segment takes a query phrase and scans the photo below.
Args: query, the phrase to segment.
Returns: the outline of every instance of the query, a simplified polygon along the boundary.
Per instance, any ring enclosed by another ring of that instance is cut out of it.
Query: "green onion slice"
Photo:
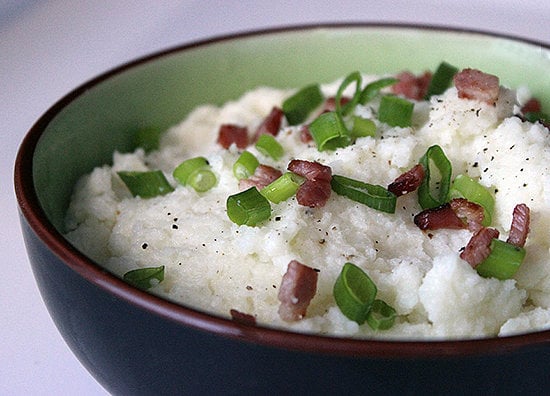
[[[419,162],[424,168],[425,176],[421,184],[418,189],[418,199],[421,206],[424,209],[432,208],[443,204],[447,201],[449,192],[452,169],[452,165],[439,145],[435,145],[430,147],[422,157]],[[439,174],[439,178],[434,181],[435,174],[436,169]]]
[[[383,78],[372,82],[366,85],[360,95],[359,100],[359,104],[365,104],[375,98],[380,92],[384,88],[392,85],[399,81],[398,79],[391,77],[387,78]]]
[[[550,123],[550,115],[546,114],[542,112],[527,112],[522,116],[528,121],[534,123],[538,121],[544,124],[545,123]]]
[[[143,268],[133,270],[126,272],[123,276],[123,280],[128,283],[134,286],[143,290],[146,290],[152,287],[158,282],[162,282],[164,278],[164,266],[157,267],[153,267]]]
[[[248,178],[252,176],[259,165],[260,164],[257,158],[253,154],[248,151],[243,151],[233,166],[233,173],[235,177],[239,180]]]
[[[146,171],[142,172],[138,171],[121,171],[117,172],[118,175],[129,189],[133,196],[139,196],[142,198],[150,198],[166,194],[174,190],[167,180],[162,171],[158,170]]]
[[[382,186],[369,184],[353,179],[338,175],[333,175],[332,177],[331,184],[332,190],[336,192],[337,194],[345,196],[355,201],[366,205],[374,209],[389,213],[394,213],[395,211],[397,196]]]
[[[263,154],[276,160],[280,159],[284,155],[284,150],[280,143],[276,140],[274,136],[269,134],[263,134],[259,136],[259,137],[256,143],[256,149]]]
[[[305,121],[311,112],[317,108],[323,101],[324,97],[318,84],[313,84],[305,87],[296,92],[296,93],[285,100],[282,105],[282,109],[289,124],[292,125],[296,125]]]
[[[524,258],[526,253],[525,249],[497,239],[493,239],[490,245],[491,253],[485,260],[476,267],[476,271],[483,277],[493,277],[502,280],[509,279],[514,276],[514,275],[520,266]]]
[[[406,99],[392,95],[384,95],[381,99],[378,116],[379,120],[393,127],[411,127],[414,104]]]
[[[367,315],[366,320],[368,324],[372,329],[377,330],[386,330],[392,327],[395,321],[397,315],[395,309],[383,301],[381,300],[375,299],[372,304],[371,308]]]
[[[162,130],[154,128],[144,128],[137,131],[135,137],[135,145],[144,149],[146,153],[159,149],[160,138],[162,134]]]
[[[210,166],[206,158],[202,157],[195,157],[184,161],[173,170],[173,177],[183,185],[188,185],[195,189],[198,192],[204,192],[214,187],[217,181],[215,174],[211,171]]]
[[[427,100],[433,95],[439,95],[443,93],[451,84],[454,75],[458,72],[458,68],[449,64],[443,61],[438,67],[433,75],[428,88],[425,98]]]
[[[377,291],[377,287],[367,274],[361,269],[355,265],[348,262],[343,266],[342,270],[335,283],[333,289],[333,295],[337,305],[343,314],[348,318],[362,325],[367,319],[368,314],[375,299]]]
[[[334,150],[340,147],[346,147],[352,142],[348,131],[340,115],[335,112],[326,112],[318,117],[310,124],[309,129],[313,139],[315,142],[319,151],[330,150]]]
[[[269,201],[258,191],[256,187],[252,187],[248,189],[228,197],[226,203],[227,215],[233,222],[239,225],[255,226],[270,217],[271,213],[271,207]]]
[[[349,112],[353,110],[358,103],[361,93],[362,78],[360,73],[356,71],[348,75],[342,82],[339,87],[335,97],[335,111],[342,116],[346,116]],[[356,85],[355,92],[351,100],[342,107],[341,104],[341,97],[347,86],[355,82]]]
[[[270,201],[274,203],[279,203],[286,200],[295,194],[299,187],[303,178],[291,172],[285,172],[284,174],[275,180],[271,183],[260,190],[260,193]]]
[[[484,226],[490,226],[494,209],[495,202],[494,198],[488,189],[475,180],[466,175],[458,175],[453,181],[450,187],[449,194],[449,199],[460,198],[464,198],[470,201],[478,204],[484,208],[484,218],[482,224]]]
[[[355,138],[358,137],[362,137],[369,136],[374,137],[376,130],[376,125],[373,120],[368,119],[358,116],[353,116],[353,123],[351,131],[351,136]]]

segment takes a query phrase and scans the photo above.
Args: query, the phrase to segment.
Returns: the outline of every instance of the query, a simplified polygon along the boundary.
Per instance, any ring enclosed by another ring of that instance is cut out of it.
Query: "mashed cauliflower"
[[[141,148],[132,153],[114,153],[113,164],[99,167],[78,182],[67,215],[67,238],[85,254],[120,276],[132,269],[165,265],[165,279],[149,291],[189,307],[228,317],[231,308],[255,316],[257,323],[291,330],[341,336],[416,339],[487,337],[550,328],[550,146],[549,131],[538,123],[523,122],[512,114],[518,104],[516,91],[502,87],[495,106],[468,99],[459,99],[454,87],[426,102],[415,102],[412,127],[393,128],[376,120],[376,136],[359,138],[355,144],[332,151],[319,152],[315,145],[300,142],[299,127],[284,125],[277,138],[286,152],[278,162],[261,154],[252,145],[248,148],[261,162],[285,171],[288,162],[295,158],[318,162],[331,167],[333,173],[385,186],[416,164],[429,146],[439,144],[453,165],[453,176],[467,174],[489,188],[496,198],[492,225],[504,236],[508,235],[514,206],[524,202],[531,210],[531,229],[525,246],[527,257],[512,280],[484,279],[458,255],[472,235],[468,230],[421,231],[411,220],[421,210],[415,192],[398,198],[395,214],[383,213],[333,193],[324,207],[313,209],[298,205],[294,197],[273,206],[271,218],[256,228],[236,225],[227,217],[225,203],[228,196],[240,191],[231,167],[240,154],[235,146],[225,149],[215,143],[220,124],[229,123],[247,125],[252,132],[274,106],[278,106],[293,92],[261,87],[221,107],[203,105],[165,133],[158,150],[146,154]],[[336,306],[332,293],[335,281],[345,262],[352,262],[364,270],[378,286],[378,297],[392,306],[398,315],[392,329],[374,332],[367,324],[359,325],[345,317]],[[279,318],[277,293],[288,264],[293,259],[319,270],[317,290],[304,319],[289,324]],[[115,172],[161,169],[176,190],[166,195],[147,199],[132,196]],[[185,159],[199,155],[206,156],[218,180],[215,188],[201,194],[173,180],[171,171]],[[355,114],[371,118],[377,111],[378,100],[356,107]],[[334,95],[340,82],[321,86],[326,96]],[[365,83],[376,78],[364,76]]]

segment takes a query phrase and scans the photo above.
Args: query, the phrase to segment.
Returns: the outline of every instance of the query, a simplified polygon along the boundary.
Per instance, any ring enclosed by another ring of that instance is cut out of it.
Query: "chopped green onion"
[[[164,266],[157,267],[153,267],[143,268],[133,270],[126,272],[123,276],[123,280],[128,283],[134,286],[143,290],[146,290],[154,286],[158,282],[162,282],[164,278]]]
[[[376,130],[376,125],[373,120],[368,119],[358,116],[353,116],[353,125],[351,131],[351,137],[362,137],[369,136],[374,137]]]
[[[154,128],[144,128],[137,131],[135,137],[135,146],[143,148],[147,152],[153,151],[159,149],[160,138],[162,134],[162,130]]]
[[[131,192],[133,196],[139,196],[142,198],[150,198],[166,194],[174,190],[167,180],[162,171],[158,170],[152,171],[122,171],[116,172]]]
[[[342,116],[346,115],[358,104],[361,91],[362,78],[360,73],[356,71],[348,75],[342,82],[339,87],[335,97],[335,111]],[[353,83],[354,81],[356,84],[355,92],[351,100],[342,107],[341,104],[341,98],[343,93],[347,86]]]
[[[276,160],[280,159],[284,155],[284,150],[280,143],[276,140],[274,136],[269,134],[263,134],[259,136],[259,137],[256,143],[256,148],[263,154],[272,158]]]
[[[239,180],[248,178],[253,175],[256,169],[260,164],[257,158],[253,154],[248,151],[243,151],[233,166],[233,173],[235,177]]]
[[[300,185],[301,177],[291,172],[285,172],[284,174],[275,180],[265,187],[260,190],[260,193],[270,201],[274,203],[278,203],[283,201],[289,198],[295,194],[298,189]]]
[[[259,223],[269,218],[271,214],[271,207],[269,201],[258,191],[256,187],[252,187],[237,194],[232,195],[227,198],[226,205],[228,217],[235,223],[239,225],[255,226]]]
[[[378,116],[379,120],[393,127],[406,127],[411,126],[414,104],[406,99],[392,95],[384,95],[381,99]]]
[[[285,100],[282,105],[282,109],[289,124],[294,125],[300,124],[306,120],[310,113],[314,110],[323,102],[324,98],[322,93],[318,84],[312,84],[314,85],[309,85],[303,88]]]
[[[348,262],[343,266],[342,270],[335,283],[333,289],[333,295],[337,305],[343,314],[348,318],[362,325],[366,321],[368,314],[375,299],[377,291],[377,287],[367,274],[361,269],[355,265]]]
[[[443,204],[447,201],[450,186],[450,182],[452,171],[452,166],[440,146],[434,145],[428,149],[419,162],[424,168],[425,175],[423,180],[418,189],[418,199],[421,206],[424,209],[432,208]],[[435,167],[438,171],[440,176],[438,180],[433,182]],[[432,190],[438,190],[437,196],[432,195]]]
[[[538,121],[542,123],[550,123],[550,115],[548,115],[542,112],[527,112],[522,116],[528,121],[534,123]]]
[[[375,330],[386,330],[392,327],[395,321],[397,315],[395,309],[383,301],[381,300],[375,299],[372,304],[371,308],[367,315],[366,321],[371,328]]]
[[[339,175],[333,175],[331,182],[331,186],[333,191],[340,195],[343,195],[355,201],[366,205],[374,209],[389,213],[394,213],[397,199],[396,195],[381,186],[366,183]]]
[[[427,100],[433,95],[438,95],[443,93],[451,84],[453,78],[459,69],[443,61],[438,67],[433,75],[428,88],[425,98]]]
[[[383,78],[372,82],[366,85],[366,86],[361,93],[359,100],[359,104],[365,104],[373,99],[378,95],[383,88],[390,86],[398,82],[398,79],[391,77],[389,78]]]
[[[449,192],[449,199],[458,198],[464,198],[483,207],[484,211],[484,218],[482,224],[484,226],[489,226],[492,220],[492,216],[494,209],[495,202],[494,198],[487,188],[483,186],[477,181],[466,175],[458,175],[451,184]]]
[[[497,239],[492,239],[490,246],[491,253],[486,259],[475,268],[480,275],[484,277],[493,277],[501,280],[510,279],[516,272],[520,266],[524,258],[526,253],[525,249]]]
[[[310,124],[309,129],[312,137],[316,144],[319,151],[330,150],[334,150],[340,147],[346,147],[352,142],[348,131],[340,115],[335,112],[327,112],[322,114]]]
[[[198,192],[205,192],[212,188],[217,182],[215,174],[211,171],[207,159],[203,157],[195,157],[184,161],[173,170],[173,177],[183,185],[188,185],[195,189]]]

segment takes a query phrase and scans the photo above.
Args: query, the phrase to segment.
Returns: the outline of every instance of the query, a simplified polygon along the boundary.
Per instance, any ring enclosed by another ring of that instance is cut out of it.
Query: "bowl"
[[[61,335],[84,366],[112,394],[265,393],[362,393],[383,392],[402,393],[433,392],[506,393],[517,391],[541,392],[549,386],[550,330],[508,337],[449,341],[405,341],[362,340],[301,334],[233,321],[176,304],[129,286],[78,251],[63,237],[65,214],[76,179],[101,164],[110,162],[113,150],[132,151],[134,130],[148,126],[165,129],[181,120],[195,106],[206,103],[220,104],[262,84],[281,88],[302,86],[310,82],[330,82],[354,69],[377,74],[407,69],[418,72],[433,68],[443,60],[456,65],[471,65],[499,76],[504,84],[515,86],[526,83],[543,103],[550,104],[550,45],[483,32],[426,26],[390,25],[356,23],[287,27],[211,39],[157,53],[119,67],[83,84],[57,102],[38,120],[23,140],[15,163],[15,185],[23,234],[33,272],[45,303]]]

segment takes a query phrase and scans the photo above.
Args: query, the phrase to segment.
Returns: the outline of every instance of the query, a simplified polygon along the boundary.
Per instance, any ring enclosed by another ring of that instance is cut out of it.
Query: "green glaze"
[[[417,72],[427,69],[433,70],[444,60],[458,67],[474,67],[500,76],[502,84],[513,86],[525,84],[546,104],[545,112],[550,111],[550,49],[524,42],[474,33],[366,25],[362,26],[321,27],[271,32],[263,35],[245,35],[229,39],[211,41],[155,57],[109,74],[76,90],[56,105],[40,120],[35,128],[44,128],[44,132],[36,148],[33,166],[34,181],[39,199],[47,215],[57,229],[63,231],[63,220],[73,186],[78,177],[103,163],[110,163],[113,150],[131,151],[136,131],[145,128],[167,128],[180,120],[197,105],[205,103],[219,104],[238,97],[247,90],[263,85],[285,88],[299,88],[311,83],[327,83],[356,70],[374,74],[393,73],[406,69]]]

